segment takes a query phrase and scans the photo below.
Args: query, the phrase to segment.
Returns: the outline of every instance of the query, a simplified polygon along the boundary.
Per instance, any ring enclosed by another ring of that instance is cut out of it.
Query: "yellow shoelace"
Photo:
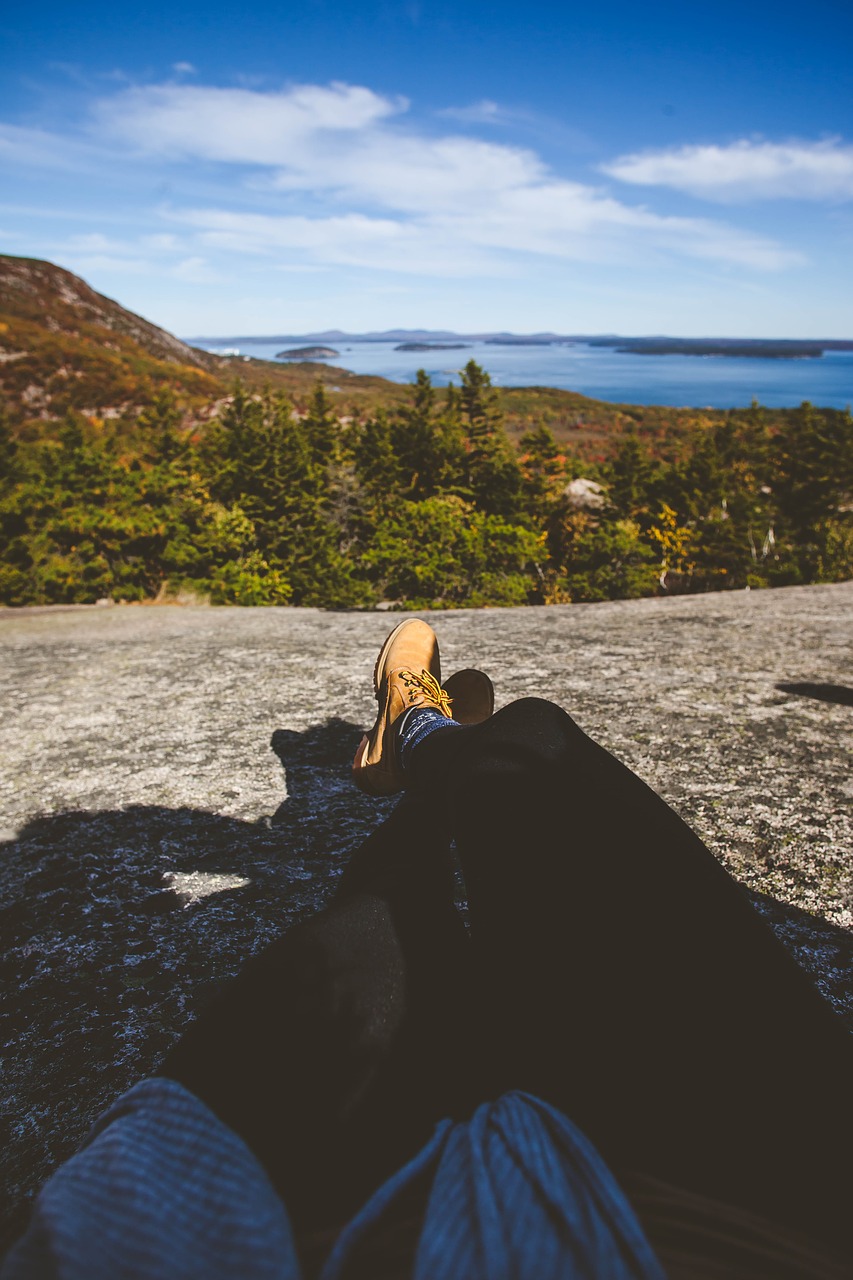
[[[419,675],[409,670],[400,670],[399,676],[409,691],[409,700],[413,703],[418,694],[422,695],[447,717],[452,719],[452,700],[431,673],[423,669]]]

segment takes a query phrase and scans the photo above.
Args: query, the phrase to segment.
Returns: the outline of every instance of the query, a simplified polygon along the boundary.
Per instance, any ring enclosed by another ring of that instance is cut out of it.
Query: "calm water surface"
[[[338,344],[339,357],[325,362],[359,374],[378,375],[403,384],[413,381],[418,368],[425,368],[437,386],[459,380],[459,369],[472,357],[486,369],[497,386],[547,386],[575,391],[596,399],[617,403],[725,408],[748,406],[753,398],[770,407],[790,407],[807,400],[817,405],[844,409],[853,402],[853,352],[829,352],[817,359],[762,359],[698,356],[644,356],[581,344],[534,347],[497,346],[474,342],[463,350],[414,353],[397,351],[393,342]],[[240,345],[239,353],[265,359],[274,359],[282,343],[254,342]],[[222,349],[214,339],[196,344],[211,350]]]

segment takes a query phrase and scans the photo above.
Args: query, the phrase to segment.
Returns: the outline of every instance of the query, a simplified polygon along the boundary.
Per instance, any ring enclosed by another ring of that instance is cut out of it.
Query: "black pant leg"
[[[424,805],[407,797],[354,856],[328,909],[301,923],[255,957],[190,1028],[169,1055],[160,1072],[183,1083],[244,1138],[267,1169],[286,1202],[298,1231],[342,1220],[428,1136],[436,1119],[468,1104],[459,1045],[466,1026],[469,942],[453,901],[452,866],[446,839]]]
[[[549,703],[529,698],[504,708],[483,726],[435,734],[418,747],[416,785],[446,797],[468,887],[473,939],[490,1019],[495,1088],[518,1084],[554,1101],[584,1127],[612,1164],[636,1168],[800,1226],[816,1236],[844,1237],[848,1229],[853,1145],[853,1047],[850,1036],[732,879],[680,818],[629,770],[585,735],[563,711]]]

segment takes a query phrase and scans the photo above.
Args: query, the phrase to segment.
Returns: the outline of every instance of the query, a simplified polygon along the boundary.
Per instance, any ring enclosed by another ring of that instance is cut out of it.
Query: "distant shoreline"
[[[827,351],[822,358],[809,358],[802,349],[787,344],[779,354],[772,352],[760,359],[760,348],[708,342],[701,350],[687,350],[682,346],[664,356],[664,339],[648,340],[644,347],[628,349],[618,340],[606,338],[593,343],[461,343],[468,349],[446,350],[450,343],[340,343],[334,347],[343,354],[325,366],[300,364],[333,385],[349,375],[383,378],[399,385],[411,384],[422,367],[438,387],[458,381],[463,366],[472,358],[488,372],[495,385],[504,388],[535,387],[574,392],[611,404],[690,406],[725,409],[747,406],[756,400],[770,408],[792,407],[806,401],[843,410],[853,402],[853,349]],[[269,360],[283,348],[276,343],[247,344],[233,361]],[[293,359],[274,363],[297,367]],[[727,354],[714,354],[723,344]],[[420,350],[399,350],[416,345]]]
[[[644,337],[628,337],[616,335],[561,335],[550,333],[527,335],[499,333],[457,334],[445,331],[418,331],[390,330],[383,333],[346,334],[340,331],[329,331],[321,334],[227,337],[198,337],[185,340],[194,345],[216,344],[219,348],[233,348],[253,344],[286,344],[310,346],[312,350],[329,350],[333,344],[373,344],[393,343],[398,350],[411,353],[463,349],[475,342],[499,348],[545,348],[555,346],[581,346],[612,349],[622,354],[699,356],[779,360],[818,359],[830,351],[853,352],[853,339],[676,338],[663,335]],[[297,358],[297,352],[291,350],[280,354],[280,358]]]

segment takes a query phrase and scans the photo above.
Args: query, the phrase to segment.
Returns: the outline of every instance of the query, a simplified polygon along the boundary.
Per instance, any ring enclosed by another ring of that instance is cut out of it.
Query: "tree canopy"
[[[533,421],[513,446],[487,373],[470,360],[457,387],[436,390],[421,371],[407,404],[341,421],[320,381],[302,412],[280,393],[250,391],[238,384],[207,427],[186,429],[177,397],[164,389],[135,421],[105,421],[70,411],[53,433],[20,437],[0,418],[0,601],[8,605],[146,600],[189,592],[217,603],[367,607],[385,600],[403,607],[446,607],[626,598],[650,594],[837,580],[853,575],[853,420],[848,412],[803,406],[771,415],[757,404],[694,429],[667,458],[637,431],[628,431],[609,460],[591,462],[558,445],[545,421]]]

